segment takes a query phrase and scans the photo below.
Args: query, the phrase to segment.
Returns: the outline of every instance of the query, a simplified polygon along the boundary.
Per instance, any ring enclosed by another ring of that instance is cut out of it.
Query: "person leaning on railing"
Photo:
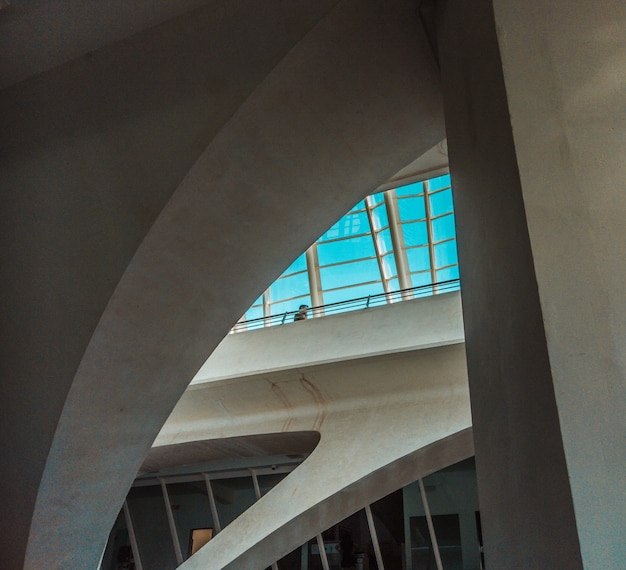
[[[294,318],[294,322],[297,321],[306,320],[308,315],[308,309],[309,309],[308,305],[304,304],[300,305],[299,310],[295,313]]]

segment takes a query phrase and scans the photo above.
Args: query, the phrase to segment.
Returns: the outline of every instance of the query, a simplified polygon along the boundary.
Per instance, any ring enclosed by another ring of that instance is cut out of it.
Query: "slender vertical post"
[[[301,567],[300,565],[301,570],[308,570],[308,564],[309,558],[308,554],[309,548],[309,543],[307,542],[301,546]]]
[[[426,221],[430,262],[431,281],[433,284],[437,282],[436,269],[436,264],[434,242],[432,223],[432,216],[430,202],[430,197],[429,193],[430,191],[429,181],[427,180],[423,182],[425,209],[426,217]],[[433,294],[437,293],[437,287],[433,287]]]
[[[125,500],[123,504],[123,510],[126,523],[129,535],[136,570],[143,570],[135,531],[127,501]]]
[[[318,534],[316,538],[317,540],[318,547],[322,564],[323,570],[330,570],[330,568],[326,552],[324,543],[321,534]]]
[[[261,499],[261,495],[260,488],[257,475],[255,470],[253,469],[248,469],[251,473],[256,499],[257,500]]]
[[[255,470],[253,469],[249,469],[250,473],[251,472],[253,483],[256,498],[258,501],[261,497],[261,493],[257,475]],[[271,566],[273,570],[278,570],[278,566],[277,562],[273,562]]]
[[[370,505],[366,505],[365,509],[366,515],[371,537],[376,559],[378,568],[380,570],[384,570],[384,566],[381,552],[376,530],[375,527]]]
[[[384,261],[379,242],[379,231],[375,229],[373,213],[374,207],[372,196],[367,196],[365,200],[366,211],[367,215],[376,256],[384,292],[387,294],[390,292],[389,280],[390,276],[387,275],[385,271]],[[386,301],[389,302],[388,296],[386,296]],[[369,297],[368,299],[368,307],[369,305]]]
[[[319,265],[317,250],[317,244],[313,243],[306,251],[306,257],[307,269],[311,299],[313,307],[319,307],[323,305],[323,298]],[[312,312],[312,317],[323,316],[323,309],[317,309]]]
[[[218,514],[214,495],[210,479],[208,473],[202,473],[205,483],[209,500],[212,517],[213,519],[215,534],[219,533],[221,530],[221,525]]]
[[[436,564],[438,570],[443,570],[443,568],[435,532],[425,490],[421,477],[418,481],[421,496],[427,521],[431,542],[433,547]]]
[[[163,479],[159,478],[166,510],[170,531],[173,544],[178,565],[183,564],[183,557],[177,532],[174,518],[165,481]]]
[[[400,288],[404,290],[412,287],[412,283],[410,275],[402,228],[400,222],[400,217],[395,190],[384,191],[384,199],[388,217],[390,233],[397,269]],[[409,291],[402,294],[402,299],[412,298],[414,294]]]

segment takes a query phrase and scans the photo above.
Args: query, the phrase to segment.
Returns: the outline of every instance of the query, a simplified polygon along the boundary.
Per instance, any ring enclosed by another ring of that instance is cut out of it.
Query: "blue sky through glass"
[[[366,211],[366,201],[362,200],[323,234],[313,247],[319,267],[320,295],[324,304],[328,304],[391,291],[399,291],[398,256],[403,258],[403,266],[409,269],[406,277],[414,287],[458,278],[458,267],[452,191],[449,174],[430,180],[426,183],[418,182],[390,191],[386,202],[384,193],[375,194],[366,199],[371,209]],[[245,318],[252,319],[268,314],[275,315],[296,310],[301,303],[312,305],[306,254],[302,253],[283,274],[246,313]],[[388,208],[390,204],[395,208],[403,243],[402,251],[394,251]],[[374,226],[370,228],[370,217]]]

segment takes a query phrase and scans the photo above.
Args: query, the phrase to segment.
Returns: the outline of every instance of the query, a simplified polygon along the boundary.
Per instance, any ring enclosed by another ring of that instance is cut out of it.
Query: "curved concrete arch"
[[[333,482],[326,486],[320,484],[319,469],[324,467],[337,449],[330,446],[317,457],[315,453],[293,472],[297,477],[288,476],[178,568],[182,570],[257,570],[265,568],[317,535],[359,510],[420,478],[474,455],[473,436],[471,427],[414,451],[363,476],[358,455],[349,467],[363,477],[352,481]],[[318,491],[324,490],[313,501],[301,501],[302,487],[310,484]]]
[[[343,1],[287,55],[221,130],[180,185],[142,243],[113,294],[85,352],[71,386],[53,440],[38,493],[25,560],[25,568],[95,568],[104,546],[105,538],[144,455],[189,380],[236,319],[281,269],[358,199],[443,138],[440,95],[427,43],[420,34],[411,2],[351,1]]]
[[[354,512],[417,479],[473,455],[473,441],[464,348],[461,343],[414,351],[258,374],[247,378],[209,382],[192,386],[181,400],[158,439],[171,445],[196,440],[199,434],[210,434],[215,438],[317,429],[321,436],[320,442],[307,459],[267,494],[228,526],[181,567],[186,570],[256,569],[265,568],[311,538]]]

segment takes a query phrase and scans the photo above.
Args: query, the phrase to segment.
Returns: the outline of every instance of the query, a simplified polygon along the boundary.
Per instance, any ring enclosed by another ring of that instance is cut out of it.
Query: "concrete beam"
[[[238,518],[180,568],[186,569],[256,569],[266,567],[314,536],[358,510],[417,479],[474,454],[463,344],[440,347],[296,369],[195,385],[186,392],[159,436],[159,441],[169,445],[197,440],[209,434],[215,438],[252,434],[316,429],[321,435],[320,442],[309,457],[256,504]]]

